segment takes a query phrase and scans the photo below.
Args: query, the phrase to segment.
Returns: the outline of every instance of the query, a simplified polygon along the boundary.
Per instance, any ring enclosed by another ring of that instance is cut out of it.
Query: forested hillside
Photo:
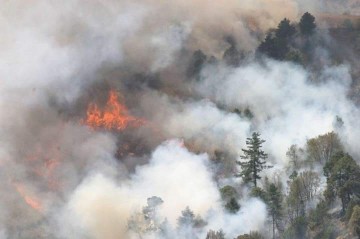
[[[222,1],[194,0],[119,0],[13,1],[0,0],[0,186],[0,239],[272,239],[360,239],[360,3],[356,0],[226,0]]]

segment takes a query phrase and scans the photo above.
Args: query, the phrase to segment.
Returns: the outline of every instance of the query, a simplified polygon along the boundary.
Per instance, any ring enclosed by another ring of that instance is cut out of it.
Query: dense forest
[[[0,0],[0,48],[0,219],[0,239],[223,239],[360,239],[360,2],[355,0],[318,0],[314,1],[288,0],[163,1],[159,0],[19,1]]]

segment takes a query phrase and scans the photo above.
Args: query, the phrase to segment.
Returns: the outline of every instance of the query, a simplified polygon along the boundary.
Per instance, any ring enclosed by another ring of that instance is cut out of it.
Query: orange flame
[[[35,197],[28,194],[27,193],[24,186],[18,183],[13,183],[13,184],[18,192],[23,198],[26,203],[27,204],[35,210],[40,211],[44,210],[39,200]]]
[[[134,117],[129,114],[127,107],[119,102],[117,92],[111,89],[104,111],[100,110],[98,106],[94,103],[90,103],[87,110],[87,119],[81,122],[85,124],[92,128],[104,128],[108,130],[114,129],[117,130],[123,130],[128,127],[139,127],[145,124],[145,120]]]

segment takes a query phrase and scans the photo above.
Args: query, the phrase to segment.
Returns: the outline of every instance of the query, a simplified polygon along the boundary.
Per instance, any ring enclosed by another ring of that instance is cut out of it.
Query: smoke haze
[[[272,164],[278,164],[274,171],[283,169],[289,163],[285,153],[292,144],[304,145],[307,139],[335,130],[351,154],[360,156],[358,145],[360,133],[357,127],[360,111],[347,96],[352,82],[351,67],[347,65],[325,65],[317,76],[302,66],[268,59],[258,63],[253,57],[253,53],[267,30],[274,27],[285,17],[295,21],[307,10],[332,12],[338,5],[290,0],[232,0],[217,2],[205,0],[189,1],[148,0],[144,1],[111,0],[67,1],[12,1],[0,0],[0,151],[0,238],[107,238],[140,238],[128,228],[128,221],[145,206],[149,197],[156,196],[164,200],[157,210],[159,222],[168,221],[167,231],[162,238],[173,238],[178,227],[177,219],[187,206],[207,222],[205,227],[195,233],[200,238],[204,238],[209,229],[223,229],[229,238],[255,230],[266,231],[267,211],[264,202],[249,195],[246,188],[242,189],[241,210],[235,214],[228,213],[223,207],[219,191],[222,181],[217,179],[217,167],[212,160],[215,151],[223,151],[230,155],[229,164],[234,165],[253,130],[258,130],[267,141],[264,150],[269,153]],[[146,120],[146,124],[122,131],[91,128],[83,123],[89,103],[94,102],[101,107],[105,106],[110,88],[119,93],[121,102],[128,106],[130,115]],[[229,44],[225,39],[230,36],[234,38],[239,49],[250,54],[244,65],[234,67],[206,62],[198,81],[188,79],[185,72],[193,52],[200,49],[207,55],[221,59]],[[354,3],[348,0],[341,10],[357,13]],[[344,126],[340,131],[333,125],[337,115],[344,120]],[[251,108],[252,120],[234,111]],[[161,238],[155,231],[141,238]],[[238,184],[240,179],[230,177],[223,180]]]

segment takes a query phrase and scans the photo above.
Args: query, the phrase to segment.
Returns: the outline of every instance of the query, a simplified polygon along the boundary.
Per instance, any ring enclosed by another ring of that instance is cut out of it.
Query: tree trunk
[[[275,239],[275,219],[274,215],[272,215],[273,227],[273,239]]]

